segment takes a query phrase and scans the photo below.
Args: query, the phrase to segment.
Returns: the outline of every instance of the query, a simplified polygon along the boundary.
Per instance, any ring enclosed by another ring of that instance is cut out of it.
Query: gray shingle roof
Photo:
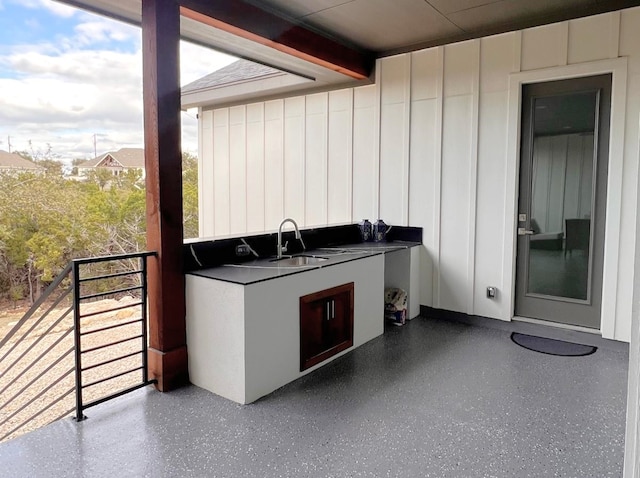
[[[44,168],[14,153],[10,153],[2,150],[0,150],[0,169],[25,170],[43,170]]]
[[[144,158],[144,150],[141,148],[122,148],[119,150],[105,153],[93,159],[87,161],[79,165],[78,168],[95,168],[109,155],[125,168],[131,168],[144,169],[145,165]]]
[[[282,71],[263,65],[246,60],[241,59],[233,63],[199,79],[186,85],[181,89],[183,94],[205,89],[226,86],[236,83],[251,80],[255,80],[284,73]]]

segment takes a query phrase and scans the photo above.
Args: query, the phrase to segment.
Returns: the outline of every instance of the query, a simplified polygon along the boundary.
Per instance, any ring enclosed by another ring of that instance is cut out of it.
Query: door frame
[[[590,217],[588,231],[588,247],[586,252],[588,259],[586,274],[586,296],[582,298],[533,291],[529,290],[529,269],[533,263],[531,257],[533,246],[528,235],[517,236],[516,273],[516,291],[515,314],[521,313],[526,317],[533,317],[556,324],[563,324],[587,328],[592,331],[599,331],[601,326],[602,268],[603,264],[607,175],[608,165],[611,87],[611,74],[606,74],[545,82],[530,83],[523,86],[519,188],[519,199],[518,214],[527,214],[527,220],[518,222],[518,230],[523,226],[531,230],[534,213],[534,186],[536,174],[535,145],[536,134],[534,128],[537,111],[535,101],[541,98],[547,99],[562,97],[567,100],[577,94],[589,94],[593,115],[591,150],[591,180],[589,190]],[[555,135],[564,136],[569,149],[568,134],[572,136],[580,132],[567,132],[555,130]],[[560,223],[564,230],[566,213],[563,208]],[[567,244],[563,246],[565,259],[569,244],[567,235]],[[544,217],[537,217],[541,227],[544,227]],[[565,174],[569,160],[568,155],[565,159]],[[564,208],[564,195],[561,203]],[[553,230],[558,231],[557,224]],[[576,215],[568,217],[583,217]]]
[[[503,277],[509,281],[503,313],[509,320],[514,318],[516,285],[516,241],[518,190],[519,184],[521,110],[522,84],[534,83],[612,73],[611,115],[609,151],[609,172],[607,180],[607,192],[604,249],[603,280],[601,311],[601,333],[604,338],[626,340],[624,330],[616,338],[618,271],[620,250],[620,231],[621,219],[625,129],[626,121],[627,57],[514,73],[509,76],[508,99],[507,150],[507,165],[505,175],[507,187],[505,193],[505,215],[503,243],[504,250]]]

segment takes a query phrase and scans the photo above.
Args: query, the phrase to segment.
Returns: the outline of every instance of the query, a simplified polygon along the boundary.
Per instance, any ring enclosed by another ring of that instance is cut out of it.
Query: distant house
[[[143,176],[145,171],[144,156],[144,150],[141,148],[123,148],[117,151],[107,152],[95,158],[78,165],[78,175],[87,175],[90,171],[103,170],[109,171],[115,176],[119,175],[123,172],[131,170],[137,170],[141,171]]]
[[[17,154],[0,150],[0,171],[4,172],[6,171],[29,172],[44,172],[44,168],[24,158]]]

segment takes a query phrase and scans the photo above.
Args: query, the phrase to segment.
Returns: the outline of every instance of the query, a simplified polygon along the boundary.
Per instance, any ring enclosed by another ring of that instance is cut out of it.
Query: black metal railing
[[[9,331],[0,342],[0,413],[4,416],[0,422],[0,441],[13,436],[19,432],[33,428],[35,424],[44,425],[63,417],[73,412],[70,402],[74,390],[73,381],[73,325],[71,296],[73,289],[70,278],[71,264],[65,267],[27,312]]]
[[[147,365],[147,261],[153,252],[138,253],[74,260],[60,273],[27,312],[0,341],[0,441],[49,423],[76,412],[76,419],[82,420],[86,409],[154,382],[148,378]]]
[[[76,420],[85,419],[84,410],[155,382],[148,378],[147,352],[148,348],[147,317],[147,258],[156,254],[150,252],[74,260],[72,272],[74,279],[74,327]],[[85,312],[83,305],[107,296],[116,297],[124,295],[135,297],[133,301],[107,308]],[[83,275],[83,267],[123,261],[134,261],[129,270],[103,273],[89,272],[88,276]],[[118,320],[108,323],[88,324],[86,320],[139,307],[139,316],[132,318],[124,316],[124,320]],[[112,385],[97,390],[98,386],[129,376],[130,380],[133,374],[138,375],[121,387]],[[134,284],[121,287],[111,288],[114,280],[120,281],[127,280]],[[83,290],[88,283],[94,286],[86,289],[100,291],[87,293]],[[96,287],[96,284],[107,282],[107,287]],[[95,392],[87,398],[86,392],[91,389]]]

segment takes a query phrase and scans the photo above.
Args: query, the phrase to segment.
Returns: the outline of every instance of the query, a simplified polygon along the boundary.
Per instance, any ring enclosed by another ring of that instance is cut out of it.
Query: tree
[[[73,257],[76,251],[83,250],[86,239],[84,231],[81,225],[83,221],[83,207],[81,195],[75,183],[65,181],[61,176],[29,173],[22,173],[18,175],[0,175],[0,243],[2,247],[1,253],[7,263],[8,276],[4,282],[8,282],[13,290],[18,290],[18,284],[23,284],[32,302],[37,296],[41,287],[41,281],[50,281],[66,263]]]
[[[72,165],[71,174],[73,176],[77,176],[78,174],[78,166],[82,164],[88,160],[85,159],[75,158],[74,160],[73,158],[71,165]]]
[[[18,155],[41,166],[45,169],[46,174],[58,176],[62,176],[63,172],[63,164],[55,154],[53,153],[51,145],[47,143],[44,149],[35,147],[30,139],[28,142],[29,148],[28,150],[20,151],[15,151]]]
[[[0,296],[16,301],[26,297],[33,302],[47,283],[53,280],[69,261],[75,258],[109,255],[143,251],[146,247],[146,208],[145,185],[140,171],[128,171],[114,177],[110,172],[96,171],[85,181],[71,181],[56,173],[38,174],[34,173],[0,174]],[[183,161],[184,237],[198,237],[198,177],[197,158],[185,152]],[[94,265],[95,272],[102,272],[103,265]]]
[[[183,197],[183,210],[184,238],[196,238],[199,234],[198,211],[198,158],[194,155],[184,152],[182,156]]]

